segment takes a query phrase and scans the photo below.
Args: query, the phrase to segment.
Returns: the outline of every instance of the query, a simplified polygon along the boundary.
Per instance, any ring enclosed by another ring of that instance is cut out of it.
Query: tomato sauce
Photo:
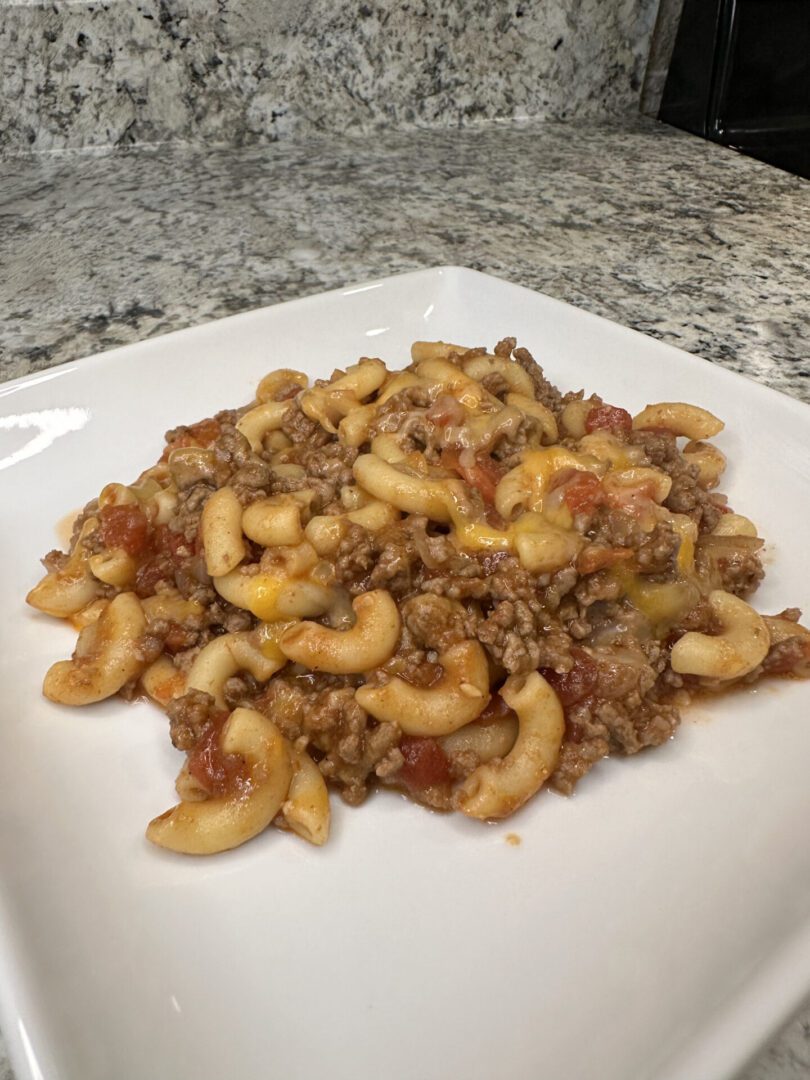
[[[474,722],[480,726],[487,726],[503,719],[511,715],[516,717],[514,710],[510,707],[499,693],[495,692],[492,695],[486,707]]]
[[[598,668],[596,662],[580,647],[574,645],[571,649],[571,656],[574,662],[570,672],[558,673],[549,668],[541,668],[540,672],[555,692],[564,708],[578,703],[588,697],[595,691],[598,680]]]
[[[165,447],[160,460],[165,462],[172,451],[176,449],[194,446],[205,448],[211,445],[221,434],[221,425],[214,419],[208,418],[187,427],[186,431]]]
[[[110,505],[102,508],[100,512],[100,523],[102,540],[108,549],[122,549],[130,555],[135,556],[142,554],[149,546],[150,534],[148,519],[142,509],[135,505]]]
[[[211,797],[221,797],[248,782],[248,772],[246,763],[240,755],[224,753],[221,748],[221,738],[224,725],[230,714],[224,711],[214,715],[196,746],[188,755],[188,772]]]
[[[158,555],[149,558],[138,567],[135,577],[135,592],[142,599],[155,595],[156,589],[159,582],[172,578],[174,567],[169,558],[164,555]]]
[[[182,567],[189,558],[199,554],[202,548],[202,542],[199,529],[193,540],[189,541],[182,532],[174,532],[165,525],[160,525],[155,530],[155,548],[158,553],[169,556],[176,567]]]
[[[493,505],[496,489],[498,484],[505,474],[505,470],[485,451],[477,451],[472,465],[463,465],[460,460],[462,451],[455,447],[446,447],[442,452],[440,461],[442,466],[458,473],[469,485],[480,493],[485,502]]]
[[[447,756],[436,740],[432,738],[415,737],[405,735],[402,740],[399,747],[404,759],[404,764],[397,774],[397,778],[408,788],[418,791],[430,787],[449,784],[451,780],[450,766]]]
[[[619,434],[629,434],[632,430],[632,418],[629,412],[622,408],[604,405],[593,407],[587,415],[585,421],[585,429],[588,434],[598,430],[605,430]]]
[[[591,513],[600,505],[605,502],[605,493],[600,481],[593,473],[578,471],[574,477],[566,484],[563,499],[566,505],[572,514]]]
[[[154,595],[158,582],[170,580],[173,584],[175,571],[184,568],[190,559],[199,555],[202,547],[199,530],[193,541],[189,542],[183,533],[173,531],[166,525],[158,525],[151,531],[148,548],[141,552],[141,562],[136,572],[135,589],[138,596],[142,598]]]

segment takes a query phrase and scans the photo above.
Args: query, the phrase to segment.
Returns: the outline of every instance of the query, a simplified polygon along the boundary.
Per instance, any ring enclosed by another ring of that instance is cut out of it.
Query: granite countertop
[[[472,129],[389,133],[361,138],[316,136],[247,149],[204,149],[179,146],[12,157],[0,163],[0,267],[0,378],[8,379],[115,346],[226,315],[372,277],[443,264],[467,265],[535,288],[705,357],[810,402],[810,297],[805,284],[810,244],[810,183],[653,122],[640,119],[617,125],[496,123]],[[745,1080],[797,1080],[810,1072],[810,1009],[745,1072]],[[11,1076],[0,1044],[0,1080]]]
[[[640,119],[616,127],[579,123],[505,124],[453,131],[414,131],[354,138],[292,140],[260,148],[211,150],[171,147],[113,153],[75,152],[8,159],[0,164],[2,180],[0,377],[13,377],[117,345],[225,315],[372,277],[441,264],[461,264],[493,273],[604,315],[805,399],[810,395],[810,298],[804,285],[810,241],[810,186],[807,182],[651,121]]]

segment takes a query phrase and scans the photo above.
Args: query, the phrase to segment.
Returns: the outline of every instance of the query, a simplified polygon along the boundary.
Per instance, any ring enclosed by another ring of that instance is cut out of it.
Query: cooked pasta
[[[78,517],[70,551],[45,557],[46,577],[27,596],[34,608],[70,621],[80,632],[74,656],[54,665],[45,677],[45,695],[64,706],[143,694],[167,711],[172,744],[186,755],[175,785],[180,802],[149,823],[148,839],[175,852],[209,854],[237,846],[274,824],[320,846],[329,833],[329,787],[356,805],[375,787],[397,788],[424,805],[481,819],[506,818],[547,784],[567,794],[600,758],[659,746],[673,735],[689,697],[775,675],[810,675],[810,637],[794,608],[763,617],[747,603],[762,577],[757,528],[717,491],[727,458],[712,442],[724,424],[705,409],[681,402],[651,402],[636,416],[593,395],[556,390],[527,351],[506,337],[490,351],[436,342],[415,342],[409,368],[391,372],[379,358],[365,358],[313,386],[302,372],[284,369],[265,375],[248,405],[168,432],[162,457],[129,486],[109,483]]]

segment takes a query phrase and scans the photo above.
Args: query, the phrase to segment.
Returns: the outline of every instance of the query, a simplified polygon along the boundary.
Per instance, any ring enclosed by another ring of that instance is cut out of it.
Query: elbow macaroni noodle
[[[263,376],[249,406],[169,433],[164,455],[133,484],[108,483],[78,521],[70,553],[47,556],[48,571],[26,598],[40,612],[67,620],[80,632],[73,656],[50,667],[42,689],[55,704],[78,706],[140,691],[169,714],[172,740],[187,756],[175,783],[180,802],[150,823],[146,835],[157,846],[185,854],[210,854],[238,846],[274,824],[318,847],[327,841],[330,824],[329,783],[339,785],[348,801],[360,801],[370,784],[402,789],[419,801],[483,820],[507,818],[549,783],[566,792],[593,761],[591,731],[614,749],[636,752],[650,729],[668,734],[677,722],[676,699],[773,674],[810,675],[810,636],[793,609],[762,617],[745,600],[760,578],[758,528],[715,493],[727,461],[712,442],[724,424],[707,410],[681,402],[649,403],[634,416],[593,396],[558,394],[525,351],[506,338],[491,352],[438,342],[414,342],[409,369],[391,373],[381,359],[367,358],[314,384],[300,371],[285,367]],[[629,725],[638,744],[622,746]]]
[[[366,711],[379,720],[397,724],[406,735],[432,737],[449,734],[470,723],[478,717],[489,702],[489,676],[486,657],[479,643],[471,641],[464,641],[450,648],[438,658],[443,674],[437,682],[428,688],[416,687],[397,677],[378,687],[363,686],[356,691],[355,699]]]
[[[549,777],[557,763],[565,725],[563,710],[557,694],[539,673],[535,672],[526,677],[512,675],[501,688],[501,697],[518,716],[518,732],[514,745],[501,759],[478,766],[465,781],[458,794],[458,807],[467,815],[483,819],[502,818],[510,815],[536,793]]]

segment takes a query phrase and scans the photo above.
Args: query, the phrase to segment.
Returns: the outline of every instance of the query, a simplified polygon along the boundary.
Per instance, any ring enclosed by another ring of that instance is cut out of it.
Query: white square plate
[[[2,1021],[19,1080],[195,1080],[199,1077],[424,1080],[508,1078],[512,1080],[706,1080],[730,1075],[810,987],[810,684],[780,681],[696,707],[673,741],[655,752],[601,763],[569,800],[545,792],[504,825],[489,826],[427,812],[387,793],[352,811],[335,798],[333,836],[322,851],[273,830],[234,852],[204,860],[174,856],[151,847],[142,835],[149,818],[172,804],[179,756],[170,746],[165,718],[148,705],[110,701],[76,712],[46,703],[39,692],[46,667],[72,650],[74,631],[25,607],[23,597],[40,575],[38,558],[57,542],[53,525],[114,479],[130,481],[159,454],[163,430],[248,401],[261,374],[276,366],[297,366],[318,377],[370,353],[400,367],[414,338],[438,338],[491,346],[503,335],[517,335],[562,388],[587,387],[634,411],[654,400],[690,400],[721,414],[728,426],[718,442],[731,460],[726,487],[735,508],[753,518],[769,541],[769,575],[755,602],[762,611],[810,605],[806,544],[810,490],[810,408],[710,364],[536,293],[468,270],[449,268],[416,273],[268,308],[127,347],[0,387],[0,491],[4,508],[0,754],[0,925]]]

